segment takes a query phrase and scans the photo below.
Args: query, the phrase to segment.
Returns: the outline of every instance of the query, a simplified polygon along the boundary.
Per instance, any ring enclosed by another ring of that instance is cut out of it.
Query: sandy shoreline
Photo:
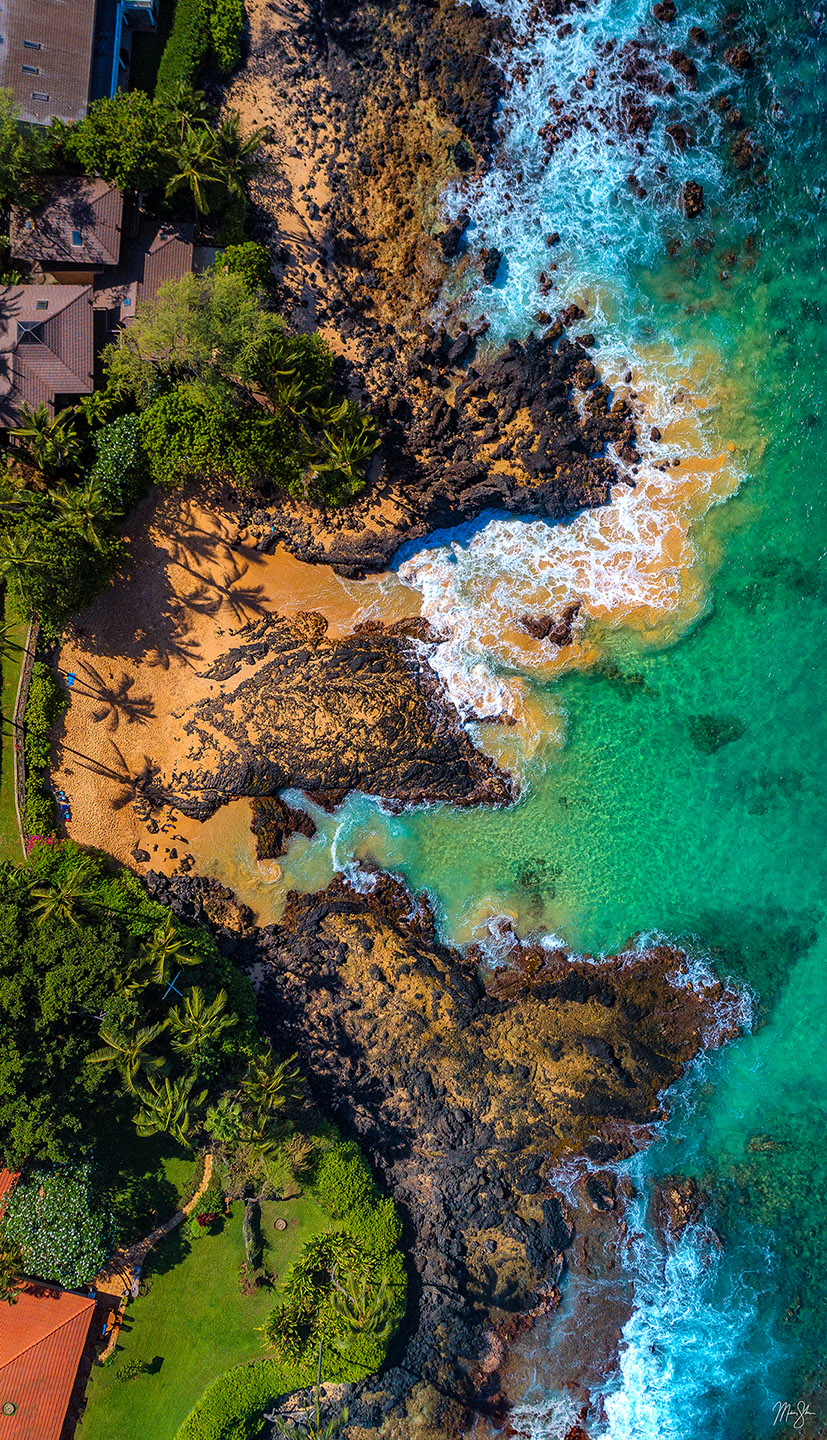
[[[140,792],[155,767],[169,773],[187,752],[181,717],[194,703],[222,690],[204,674],[250,625],[267,616],[313,610],[325,616],[332,639],[346,635],[362,620],[391,622],[418,613],[420,597],[391,574],[360,582],[343,580],[327,567],[304,565],[281,547],[267,556],[237,537],[237,528],[220,498],[199,496],[194,488],[180,492],[154,491],[133,515],[129,531],[130,560],[94,604],[78,616],[74,634],[60,648],[58,669],[71,701],[54,745],[52,784],[67,794],[72,814],[65,833],[82,844],[104,849],[117,860],[141,871],[148,866],[174,874],[200,826],[166,812],[147,816]]]

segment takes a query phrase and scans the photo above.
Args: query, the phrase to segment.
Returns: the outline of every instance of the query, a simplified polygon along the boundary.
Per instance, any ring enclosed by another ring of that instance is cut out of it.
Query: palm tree
[[[379,1343],[386,1343],[394,1331],[394,1303],[387,1275],[383,1275],[378,1287],[374,1290],[365,1274],[346,1273],[338,1281],[335,1268],[331,1278],[333,1288],[332,1307],[340,1328],[333,1345],[343,1354],[351,1349],[360,1336],[368,1334]]]
[[[180,127],[180,137],[183,138],[185,125],[194,123],[208,120],[215,112],[215,107],[208,102],[203,91],[194,88],[180,78],[171,91],[158,99],[173,123]]]
[[[135,1093],[140,1102],[140,1108],[135,1117],[136,1131],[142,1138],[158,1133],[167,1133],[184,1146],[190,1145],[190,1135],[194,1122],[192,1111],[198,1109],[205,1102],[207,1091],[203,1090],[193,1097],[191,1093],[195,1078],[194,1073],[185,1078],[171,1080],[167,1075],[160,1082],[150,1075],[146,1089],[135,1085]]]
[[[44,567],[46,561],[37,555],[35,538],[32,534],[20,535],[13,532],[0,535],[0,579],[5,580],[7,584],[21,589],[27,573]]]
[[[225,1094],[207,1111],[205,1127],[219,1144],[229,1144],[240,1138],[244,1127],[241,1106]]]
[[[225,990],[220,990],[212,1002],[208,1003],[202,989],[195,985],[190,991],[183,1004],[170,1011],[169,1022],[174,1037],[172,1041],[173,1048],[179,1053],[191,1057],[197,1063],[211,1043],[223,1032],[237,1023],[237,1017],[226,1013],[228,996]]]
[[[259,1120],[273,1116],[281,1110],[298,1103],[303,1097],[303,1082],[295,1054],[287,1060],[276,1061],[270,1051],[250,1059],[247,1074],[241,1084],[244,1097],[255,1113]]]
[[[54,475],[75,465],[82,451],[83,443],[77,428],[77,411],[73,408],[62,409],[52,417],[46,405],[42,404],[33,410],[25,404],[21,407],[21,424],[9,431],[11,453],[22,455],[46,475]]]
[[[165,193],[168,198],[182,190],[189,190],[193,200],[196,221],[199,213],[206,214],[209,209],[208,193],[210,185],[222,179],[219,152],[215,134],[207,128],[186,126],[180,142],[171,154],[176,168],[167,184]]]
[[[161,985],[168,985],[174,973],[180,966],[198,966],[201,962],[200,957],[189,950],[186,938],[178,929],[169,911],[163,921],[155,928],[150,939],[143,947],[142,958],[151,968],[151,977],[154,983]]]
[[[317,1372],[312,1411],[309,1406],[304,1416],[298,1420],[285,1420],[275,1415],[268,1417],[274,1426],[273,1434],[284,1440],[335,1440],[349,1420],[349,1412],[346,1406],[325,1421],[322,1421],[320,1399],[323,1351],[324,1340],[319,1341]]]
[[[90,901],[89,881],[90,877],[88,869],[82,863],[50,883],[31,886],[30,893],[32,900],[31,908],[41,925],[49,925],[55,922],[66,922],[79,930],[83,929],[77,913]]]
[[[368,462],[380,444],[380,435],[375,420],[350,402],[346,402],[344,414],[341,406],[326,414],[322,412],[325,422],[321,438],[317,439],[305,434],[305,463],[308,468],[308,480],[318,482],[318,487],[324,495],[336,480],[343,481],[350,490],[362,480]]]
[[[149,1074],[162,1068],[165,1062],[162,1058],[149,1053],[149,1047],[167,1027],[168,1022],[165,1020],[133,1031],[130,1036],[123,1037],[111,1031],[101,1030],[100,1035],[105,1044],[87,1057],[86,1064],[106,1067],[120,1072],[129,1091],[136,1094],[136,1081],[142,1071]]]
[[[240,115],[235,111],[230,111],[224,117],[215,133],[222,182],[230,198],[244,198],[246,185],[254,175],[264,168],[264,161],[255,157],[255,152],[271,138],[268,130],[255,130],[243,138],[239,131]]]
[[[99,526],[113,523],[123,513],[110,509],[101,488],[92,478],[81,487],[73,488],[63,487],[52,495],[52,502],[56,512],[55,526],[56,530],[78,534],[93,548],[102,553],[104,546]]]

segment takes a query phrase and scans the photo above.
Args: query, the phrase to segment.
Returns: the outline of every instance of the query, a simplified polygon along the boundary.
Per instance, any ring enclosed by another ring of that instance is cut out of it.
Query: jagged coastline
[[[321,894],[292,897],[282,921],[263,930],[219,928],[219,943],[235,962],[259,975],[259,1014],[265,1030],[306,1060],[318,1101],[368,1152],[405,1216],[412,1273],[412,1306],[389,1372],[365,1385],[349,1406],[359,1432],[458,1440],[478,1415],[503,1420],[509,1406],[500,1371],[507,1341],[557,1305],[557,1282],[572,1257],[591,1243],[595,1265],[623,1236],[623,1211],[609,1166],[647,1142],[664,1116],[662,1094],[701,1050],[737,1034],[738,996],[715,981],[687,983],[688,957],[678,948],[659,944],[599,961],[516,941],[507,966],[490,972],[473,950],[465,955],[437,941],[429,904],[388,875],[363,875],[359,889],[340,876]],[[207,920],[215,913],[212,889],[195,878],[148,875],[149,890],[187,919]],[[616,1354],[617,1304],[601,1316],[596,1306],[591,1331],[570,1364],[573,1387],[594,1354]],[[561,1161],[586,1156],[576,1213],[554,1180]]]

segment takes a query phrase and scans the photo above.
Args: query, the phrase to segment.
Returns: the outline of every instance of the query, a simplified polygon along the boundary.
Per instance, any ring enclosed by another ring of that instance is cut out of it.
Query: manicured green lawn
[[[143,1276],[152,1278],[149,1292],[129,1304],[114,1363],[93,1370],[87,1391],[87,1409],[76,1434],[78,1440],[170,1440],[208,1385],[230,1367],[265,1354],[257,1327],[263,1323],[276,1298],[276,1290],[262,1289],[247,1297],[241,1294],[237,1274],[245,1256],[242,1235],[243,1206],[237,1201],[220,1233],[189,1243],[176,1231],[148,1260]],[[330,1220],[312,1199],[303,1197],[289,1202],[266,1202],[262,1207],[262,1233],[265,1243],[265,1265],[281,1277],[309,1238],[330,1228]],[[114,1364],[129,1360],[150,1361],[154,1372],[125,1381],[117,1380]],[[289,1221],[287,1230],[279,1234],[272,1226],[277,1215]]]
[[[0,754],[0,859],[13,861],[19,864],[23,858],[14,802],[14,759],[12,719],[23,656],[22,648],[28,627],[6,606],[5,618],[13,625],[10,638],[16,648],[10,649],[2,658],[2,694],[0,701],[3,719],[2,732],[2,748]]]

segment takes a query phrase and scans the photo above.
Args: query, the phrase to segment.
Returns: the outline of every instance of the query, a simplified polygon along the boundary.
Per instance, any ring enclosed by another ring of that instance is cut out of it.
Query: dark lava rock
[[[455,258],[458,253],[464,235],[470,223],[470,216],[466,211],[462,211],[455,221],[443,232],[438,237],[443,258],[447,260]]]
[[[673,1243],[679,1240],[688,1225],[702,1223],[708,1198],[698,1187],[694,1179],[671,1176],[660,1181],[654,1196],[652,1206],[654,1225],[658,1234]]]
[[[691,132],[684,126],[676,123],[666,126],[666,133],[670,136],[678,151],[683,152],[693,143],[693,137]]]
[[[467,173],[474,169],[475,161],[473,152],[467,141],[463,138],[452,146],[450,151],[452,159],[459,170],[463,173]]]
[[[337,511],[307,502],[281,500],[277,509],[256,510],[253,518],[267,534],[261,545],[271,548],[281,541],[306,563],[326,562],[348,576],[385,568],[402,543],[495,508],[560,518],[584,507],[606,503],[618,475],[605,450],[609,442],[630,453],[637,450],[634,415],[626,400],[614,399],[601,383],[584,347],[568,339],[565,330],[583,318],[583,310],[573,304],[560,313],[542,337],[510,342],[504,351],[479,369],[471,363],[462,382],[456,386],[456,364],[466,364],[482,328],[451,337],[444,329],[420,332],[408,358],[404,406],[397,397],[378,409],[386,428],[382,462],[375,488]],[[576,397],[577,387],[588,390],[582,410]],[[453,403],[444,392],[454,385]]]
[[[298,788],[328,808],[334,808],[353,790],[364,790],[397,805],[448,800],[458,804],[507,803],[515,798],[512,781],[471,744],[453,708],[445,702],[439,680],[419,656],[416,643],[429,638],[428,626],[420,620],[389,628],[365,623],[352,635],[337,641],[328,640],[326,621],[315,613],[288,620],[275,616],[262,621],[254,635],[212,667],[207,677],[221,681],[221,693],[194,705],[183,729],[201,745],[202,765],[160,777],[153,788],[183,813],[203,820],[231,797],[275,797],[284,788]],[[273,815],[273,806],[260,824],[271,845],[283,842],[290,811]],[[251,677],[229,683],[253,661],[263,662]]]
[[[348,1399],[354,1424],[376,1424],[372,1403],[386,1422],[426,1403],[430,1423],[422,1430],[400,1418],[393,1434],[453,1440],[468,1433],[478,1365],[490,1347],[490,1311],[530,1312],[573,1237],[560,1199],[548,1186],[549,1160],[590,1148],[620,1157],[631,1153],[641,1131],[661,1114],[659,1096],[698,1051],[708,1015],[722,1013],[723,987],[675,987],[666,977],[684,964],[682,952],[665,946],[596,963],[533,946],[516,946],[508,966],[481,978],[474,950],[466,956],[437,942],[430,908],[389,876],[375,876],[371,893],[357,894],[342,877],[317,896],[292,896],[280,923],[238,940],[233,956],[243,964],[262,966],[259,1020],[283,1051],[298,1050],[318,1102],[365,1148],[405,1216],[411,1264],[410,1327],[396,1343],[396,1364]],[[613,1175],[591,1175],[590,1201],[595,1217],[615,1205]],[[180,913],[190,916],[199,896],[187,879],[163,883]]]
[[[483,265],[482,266],[482,272],[483,278],[487,283],[492,284],[496,281],[497,275],[503,256],[503,252],[495,246],[489,248],[482,252]]]
[[[683,76],[689,89],[695,89],[697,85],[698,72],[694,61],[683,52],[676,49],[670,52],[668,56],[669,63]]]
[[[560,648],[572,642],[574,623],[581,610],[581,602],[574,602],[565,607],[560,616],[545,615],[541,616],[522,615],[518,623],[529,634],[538,639],[549,639]]]
[[[673,0],[661,0],[653,6],[653,15],[655,19],[663,23],[673,23],[677,15],[677,10]]]
[[[688,180],[681,189],[680,204],[683,214],[690,219],[698,217],[704,211],[704,198],[702,186],[695,180]]]
[[[311,839],[316,833],[316,825],[311,815],[306,811],[291,807],[279,796],[255,796],[252,802],[252,819],[251,828],[256,840],[256,854],[258,860],[277,858],[285,853],[291,834],[299,833]]]

